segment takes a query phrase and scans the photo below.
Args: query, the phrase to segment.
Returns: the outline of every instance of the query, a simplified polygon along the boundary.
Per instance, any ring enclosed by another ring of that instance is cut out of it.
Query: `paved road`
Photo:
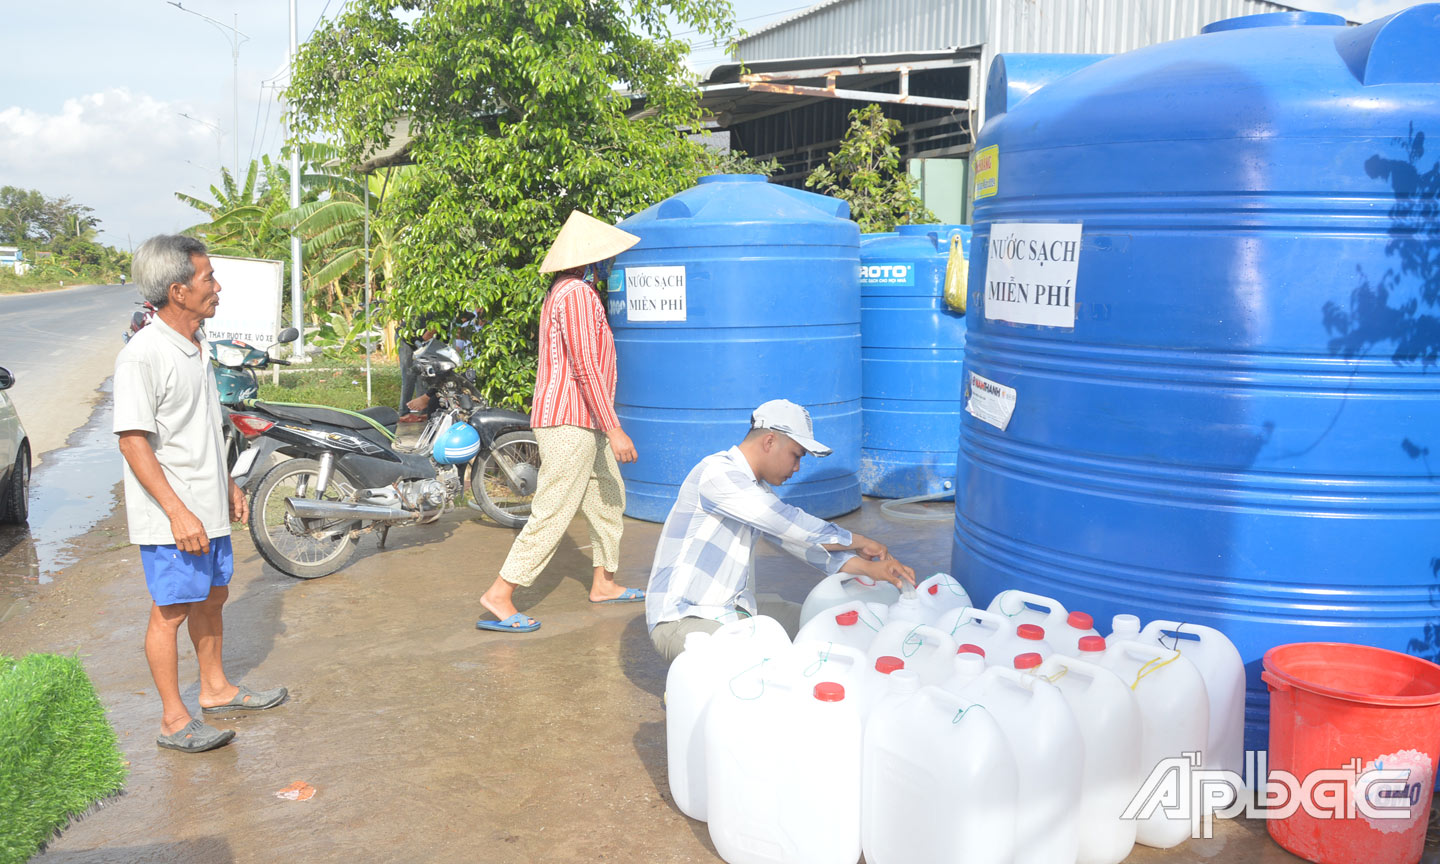
[[[114,358],[122,346],[121,335],[138,299],[133,286],[101,285],[30,294],[0,295],[0,364],[15,373],[18,382],[10,392],[37,455],[64,445],[68,435],[86,422],[100,396],[96,389],[113,373]]]

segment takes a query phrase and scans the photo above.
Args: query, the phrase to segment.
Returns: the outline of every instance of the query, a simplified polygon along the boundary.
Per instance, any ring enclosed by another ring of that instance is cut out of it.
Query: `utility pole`
[[[241,184],[240,173],[239,142],[238,87],[238,50],[241,43],[250,39],[238,30],[238,12],[234,16],[234,24],[226,25],[202,13],[184,7],[174,0],[167,0],[168,3],[181,11],[198,16],[219,29],[231,44],[232,52],[232,109],[234,128],[233,136],[235,163],[235,181]]]
[[[291,286],[292,324],[300,334],[294,345],[294,357],[298,360],[305,360],[304,313],[304,301],[301,241],[298,232],[292,227],[291,236]],[[290,202],[292,209],[300,207],[300,162],[298,149],[299,143],[292,135],[290,169]],[[290,47],[289,56],[290,78],[292,84],[298,53],[298,33],[296,0],[289,0],[289,25]]]

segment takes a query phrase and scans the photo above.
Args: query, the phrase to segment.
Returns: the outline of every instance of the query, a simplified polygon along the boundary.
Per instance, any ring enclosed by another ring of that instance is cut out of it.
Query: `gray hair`
[[[131,277],[140,295],[157,309],[162,307],[169,301],[169,287],[175,283],[188,284],[196,273],[192,255],[207,255],[207,247],[198,239],[181,235],[157,235],[145,241],[134,254]]]

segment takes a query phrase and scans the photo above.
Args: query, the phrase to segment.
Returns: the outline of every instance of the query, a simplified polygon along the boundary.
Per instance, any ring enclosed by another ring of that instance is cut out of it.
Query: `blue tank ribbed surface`
[[[1004,430],[967,413],[961,423],[953,569],[979,604],[1011,586],[1055,597],[1103,622],[1117,612],[1208,624],[1233,638],[1249,670],[1247,747],[1264,749],[1268,699],[1258,671],[1267,647],[1299,641],[1363,642],[1440,661],[1440,162],[1430,138],[1440,132],[1440,4],[1427,4],[1357,29],[1302,15],[1253,20],[1097,62],[1040,88],[985,126],[977,146],[998,164],[993,196],[976,199],[965,369],[1015,393],[1013,414]],[[1016,323],[987,276],[996,247],[1031,225],[1080,224],[1072,327]]]
[[[702,457],[740,442],[748,429],[750,412],[764,401],[783,397],[805,406],[813,417],[816,438],[835,450],[824,460],[806,456],[799,473],[776,491],[785,500],[827,519],[859,507],[858,471],[861,430],[860,374],[859,231],[842,200],[768,183],[758,175],[715,175],[619,224],[642,241],[617,258],[608,307],[619,363],[616,409],[622,424],[634,440],[641,459],[620,467],[627,487],[626,515],[651,521],[664,521],[686,475]],[[685,268],[685,320],[637,320],[635,276],[662,267]]]
[[[970,226],[942,225],[906,225],[891,234],[863,235],[860,252],[863,436],[859,477],[862,494],[892,498],[953,491],[955,475],[955,447],[962,404],[957,383],[961,378],[965,332],[964,317],[945,306],[943,291],[952,234],[960,234],[964,254],[969,254]]]

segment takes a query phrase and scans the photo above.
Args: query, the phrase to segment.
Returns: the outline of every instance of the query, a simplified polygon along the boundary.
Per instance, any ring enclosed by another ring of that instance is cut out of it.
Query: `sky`
[[[286,81],[289,22],[287,0],[180,0],[183,10],[164,0],[0,0],[7,42],[0,56],[0,184],[35,189],[51,197],[66,196],[95,210],[102,242],[130,250],[152,234],[179,230],[203,220],[202,215],[174,198],[177,190],[210,201],[209,185],[218,181],[220,164],[235,170],[237,140],[241,170],[261,154],[277,155],[284,133],[278,93]],[[1294,6],[1341,13],[1352,20],[1366,21],[1411,5],[1417,0],[1288,0]],[[803,0],[732,0],[740,27],[753,31],[807,8]],[[322,20],[335,17],[348,0],[296,0],[299,39],[303,42]],[[723,49],[692,33],[677,33],[695,45],[690,64],[699,71],[726,59]],[[239,29],[238,65],[232,55],[232,26]],[[232,106],[232,87],[238,86],[238,106]],[[226,26],[218,26],[193,13],[200,13]]]

